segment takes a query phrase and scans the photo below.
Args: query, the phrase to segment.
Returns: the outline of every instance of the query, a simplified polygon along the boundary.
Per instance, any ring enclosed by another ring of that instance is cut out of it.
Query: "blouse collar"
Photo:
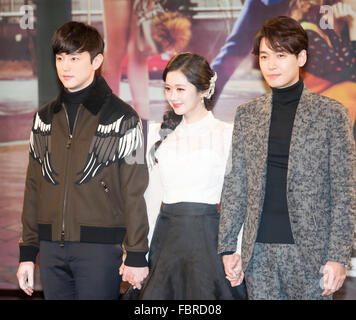
[[[211,121],[215,119],[211,111],[208,111],[207,115],[202,118],[201,120],[191,123],[187,123],[185,118],[184,115],[181,123],[180,126],[182,130],[198,130],[208,125]]]

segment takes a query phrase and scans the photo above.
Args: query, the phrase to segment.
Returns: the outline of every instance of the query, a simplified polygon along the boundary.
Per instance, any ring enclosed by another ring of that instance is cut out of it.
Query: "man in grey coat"
[[[238,107],[235,116],[231,155],[232,168],[225,176],[220,223],[218,252],[222,254],[226,274],[232,285],[237,285],[245,278],[249,299],[331,299],[334,292],[340,289],[346,276],[346,269],[350,261],[355,224],[356,202],[356,153],[349,114],[346,108],[334,100],[312,93],[304,85],[298,71],[307,61],[308,38],[302,27],[294,20],[288,17],[268,19],[255,38],[254,54],[258,56],[261,71],[272,92],[248,102]],[[243,225],[241,258],[235,251],[238,234]]]

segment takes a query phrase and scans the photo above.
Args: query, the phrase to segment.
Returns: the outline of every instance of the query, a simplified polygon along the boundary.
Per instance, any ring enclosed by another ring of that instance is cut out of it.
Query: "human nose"
[[[177,90],[172,90],[172,94],[171,99],[173,100],[177,100],[177,95],[178,97],[177,92]]]
[[[268,67],[271,71],[272,70],[274,69],[276,65],[275,64],[275,57],[271,56],[270,58],[269,56],[268,63]]]
[[[170,90],[167,94],[167,99],[171,101],[175,101],[177,98],[177,91],[174,89]]]
[[[70,61],[66,56],[62,61],[62,65],[63,71],[69,71],[70,69]]]

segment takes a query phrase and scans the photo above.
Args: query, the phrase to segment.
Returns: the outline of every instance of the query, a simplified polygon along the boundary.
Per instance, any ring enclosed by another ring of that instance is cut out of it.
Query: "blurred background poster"
[[[338,2],[330,0],[244,0],[50,0],[0,0],[0,210],[0,290],[17,290],[16,272],[18,263],[18,240],[20,236],[22,203],[28,155],[28,142],[33,114],[40,106],[57,96],[58,88],[50,41],[53,32],[65,22],[72,20],[88,23],[97,28],[105,39],[105,60],[101,72],[114,92],[134,107],[143,119],[160,122],[166,105],[163,93],[162,72],[170,58],[177,52],[186,51],[196,52],[206,57],[218,75],[214,114],[218,118],[232,123],[236,107],[240,104],[265,93],[268,89],[260,74],[256,60],[251,53],[254,36],[266,19],[281,15],[289,15],[300,21],[308,33],[310,40],[309,62],[303,72],[306,85],[313,91],[339,100],[349,109],[355,133],[356,101],[356,41],[353,37],[356,33],[351,27],[356,25],[349,18],[333,16],[332,7]],[[356,13],[356,0],[345,0],[341,2],[349,3]],[[348,271],[350,277],[356,277],[356,269]],[[36,287],[40,288],[38,275]]]

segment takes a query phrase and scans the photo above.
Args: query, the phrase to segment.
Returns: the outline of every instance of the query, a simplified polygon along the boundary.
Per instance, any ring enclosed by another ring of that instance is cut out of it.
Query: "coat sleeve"
[[[148,135],[147,150],[146,158],[149,165],[149,183],[144,195],[146,201],[148,218],[149,224],[149,230],[148,239],[150,244],[158,215],[159,214],[163,198],[163,187],[161,181],[159,169],[158,165],[154,163],[151,154],[152,149],[155,143],[160,140],[159,132],[161,124],[159,123],[153,123],[149,125]]]
[[[356,156],[355,141],[352,132],[350,118],[347,109],[337,104],[338,108],[333,109],[334,111],[330,120],[330,153],[329,168],[330,172],[331,202],[330,232],[327,257],[327,261],[335,261],[347,265],[350,261],[355,224],[356,210]]]
[[[239,115],[240,107],[238,107],[236,112],[229,158],[226,168],[222,197],[222,207],[220,217],[218,243],[218,253],[231,252],[235,252],[237,247],[237,239],[244,220],[247,204],[247,200],[246,196],[247,192],[246,163],[245,164],[244,145],[242,131]]]
[[[19,241],[20,253],[20,262],[28,261],[32,261],[35,263],[37,255],[39,251],[39,244],[38,229],[37,216],[38,194],[38,185],[39,181],[41,167],[39,163],[29,154],[29,160],[26,177],[25,184],[24,198],[22,216],[22,235]]]
[[[135,267],[143,267],[147,265],[147,262],[145,256],[148,251],[148,242],[147,237],[149,229],[146,205],[144,197],[144,193],[148,185],[148,171],[144,153],[144,146],[142,142],[133,152],[133,153],[123,159],[120,164],[119,171],[120,182],[122,198],[124,202],[124,210],[126,229],[126,236],[124,242],[125,249],[127,254],[125,262],[125,265]]]

